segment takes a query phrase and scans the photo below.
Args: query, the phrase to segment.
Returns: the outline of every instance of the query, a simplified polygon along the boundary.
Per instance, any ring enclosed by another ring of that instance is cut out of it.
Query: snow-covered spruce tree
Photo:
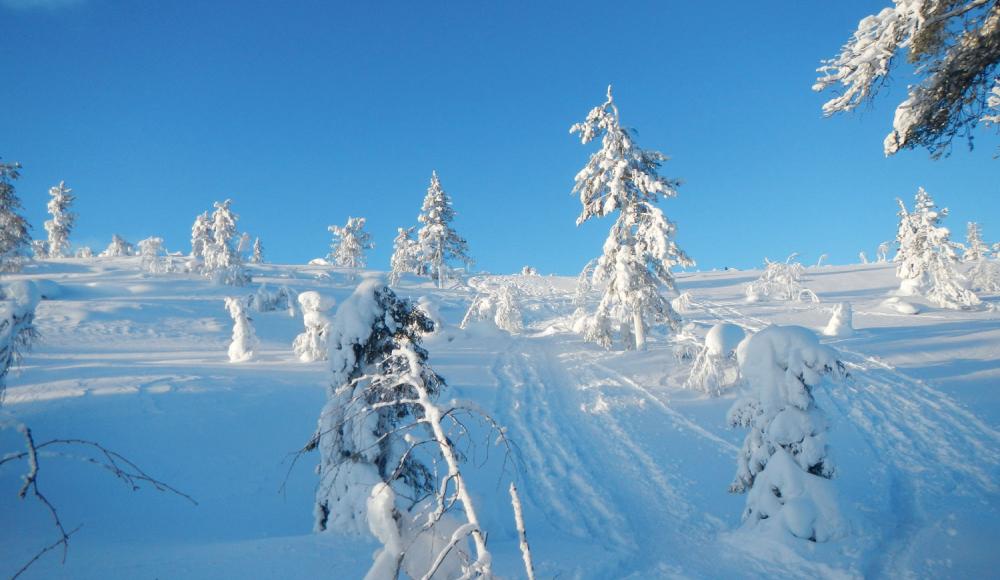
[[[113,234],[112,241],[109,245],[100,255],[102,257],[120,257],[131,256],[135,253],[133,245],[117,234]]]
[[[334,530],[344,533],[363,533],[369,529],[385,546],[377,556],[368,578],[397,578],[401,571],[413,578],[428,577],[438,571],[442,577],[490,577],[490,557],[475,508],[459,466],[459,460],[444,422],[453,419],[453,409],[444,413],[434,401],[446,386],[444,379],[427,365],[428,353],[420,346],[421,336],[434,328],[428,316],[376,279],[366,279],[339,308],[329,331],[329,353],[333,378],[315,436],[306,449],[318,448],[321,453],[315,511],[316,530]],[[447,472],[437,482],[434,465],[443,465]],[[462,509],[462,523],[453,514],[452,506]],[[470,536],[475,549],[474,560],[467,545]]]
[[[264,263],[263,247],[259,237],[254,240],[250,262],[254,264],[260,264]]]
[[[432,278],[439,288],[443,287],[445,280],[449,277],[451,269],[449,263],[456,260],[470,268],[474,262],[470,256],[467,241],[454,230],[451,224],[454,219],[455,214],[450,196],[443,190],[436,171],[432,171],[431,179],[418,220],[421,225],[417,234],[417,240],[420,247],[418,270],[420,274]]]
[[[393,244],[393,253],[390,260],[390,271],[388,279],[390,286],[396,286],[403,274],[410,273],[419,274],[420,256],[420,244],[412,238],[415,227],[408,228],[398,228],[398,232]]]
[[[829,478],[835,473],[826,442],[827,423],[821,410],[817,408],[813,394],[825,375],[840,376],[842,366],[832,348],[820,344],[815,334],[806,328],[770,326],[752,336],[739,346],[737,357],[747,391],[730,409],[728,417],[729,424],[749,429],[738,458],[736,476],[730,487],[731,493],[748,493],[743,525],[755,527],[776,527],[799,538],[820,542],[835,538],[845,532]]]
[[[21,165],[17,162],[7,163],[0,161],[0,272],[16,272],[20,270],[31,246],[30,226],[20,212],[23,208],[20,200],[16,194],[14,183],[20,176]]]
[[[332,235],[331,250],[327,260],[341,268],[362,269],[367,265],[365,251],[375,248],[369,234],[364,229],[366,218],[349,217],[345,225],[341,226],[332,225],[327,228]]]
[[[240,297],[225,297],[225,307],[234,322],[231,344],[228,349],[228,355],[230,362],[245,362],[253,359],[258,343],[255,332],[247,312],[246,298]]]
[[[964,280],[954,267],[958,260],[953,246],[949,239],[950,230],[940,225],[941,219],[947,215],[947,209],[938,209],[934,201],[922,187],[915,196],[914,209],[911,213],[901,200],[897,199],[900,209],[898,215],[900,219],[897,236],[898,251],[895,257],[897,277],[901,280],[898,294],[903,295],[921,295],[941,307],[954,309],[971,308],[981,303],[978,297],[964,285]]]
[[[149,237],[138,242],[141,269],[147,273],[152,274],[164,274],[170,271],[163,246],[163,239],[159,237]]]
[[[966,243],[962,258],[966,262],[972,262],[980,260],[986,257],[989,252],[989,248],[982,240],[979,224],[975,222],[967,222],[967,232]]]
[[[48,256],[54,258],[60,258],[70,256],[69,247],[69,237],[76,219],[76,214],[70,210],[75,197],[71,193],[71,189],[66,187],[63,180],[58,185],[50,188],[49,193],[52,198],[47,205],[48,212],[53,218],[44,223],[44,227],[48,234]]]
[[[209,212],[206,211],[196,217],[196,219],[192,226],[191,243],[191,258],[198,261],[204,260],[207,250],[214,242],[212,232],[212,221],[209,216]]]
[[[303,316],[305,330],[294,339],[293,350],[301,362],[310,362],[327,359],[327,339],[330,323],[327,313],[332,306],[332,302],[330,302],[317,292],[313,291],[307,291],[299,294],[298,299]]]
[[[34,326],[35,311],[40,298],[39,292],[31,281],[15,281],[4,288],[0,303],[0,406],[2,406],[6,388],[6,378],[11,368],[18,364],[24,352],[28,351],[39,336]]]
[[[578,193],[583,209],[576,221],[579,225],[594,217],[603,217],[617,211],[618,216],[604,245],[604,252],[595,265],[595,282],[606,282],[604,293],[584,335],[586,339],[610,348],[616,331],[627,348],[644,349],[647,327],[663,321],[676,331],[680,318],[671,307],[668,296],[676,293],[671,268],[677,265],[689,266],[695,264],[674,242],[676,228],[654,204],[662,197],[675,197],[678,181],[659,176],[658,169],[667,158],[661,152],[639,149],[630,131],[622,127],[609,85],[606,102],[592,110],[585,121],[571,126],[570,133],[579,133],[583,145],[602,136],[602,146],[577,175],[573,192]]]
[[[891,155],[904,148],[926,147],[935,158],[946,152],[952,139],[959,134],[969,136],[971,146],[972,130],[980,120],[987,121],[991,117],[983,111],[989,104],[991,85],[1000,102],[997,72],[1000,61],[1000,3],[995,0],[893,0],[893,5],[862,19],[857,29],[836,58],[824,61],[818,70],[821,74],[813,88],[816,92],[838,85],[842,92],[824,104],[822,109],[826,115],[849,111],[870,100],[887,81],[896,56],[904,50],[920,81],[909,85],[907,98],[896,107],[892,131],[884,140],[884,154]]]
[[[215,209],[211,216],[211,242],[206,244],[204,251],[204,261],[203,274],[216,283],[230,285],[241,286],[251,282],[250,276],[244,269],[242,259],[236,247],[237,227],[238,216],[232,212],[230,198],[214,204]]]

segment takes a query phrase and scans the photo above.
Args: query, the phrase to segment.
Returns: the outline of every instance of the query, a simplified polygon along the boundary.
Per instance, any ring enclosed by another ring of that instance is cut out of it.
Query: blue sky
[[[134,241],[153,234],[165,237],[167,247],[188,252],[190,224],[216,200],[232,197],[243,229],[261,237],[271,262],[301,262],[327,253],[327,225],[365,215],[378,248],[369,256],[372,267],[386,268],[396,227],[414,224],[432,169],[437,170],[459,213],[456,223],[482,269],[507,273],[529,263],[544,273],[573,274],[600,251],[610,220],[574,226],[580,203],[570,193],[574,176],[592,152],[567,131],[603,100],[607,84],[613,83],[623,123],[639,130],[638,144],[670,155],[662,173],[684,180],[679,197],[661,205],[679,227],[678,242],[703,268],[750,267],[798,250],[806,263],[827,252],[834,263],[848,263],[895,235],[895,196],[910,199],[920,184],[952,212],[947,224],[963,240],[966,220],[981,221],[987,241],[1000,240],[1000,161],[993,160],[1000,138],[980,128],[974,152],[959,142],[949,158],[934,162],[923,149],[884,159],[880,146],[908,77],[900,71],[875,105],[851,116],[823,120],[819,107],[826,97],[810,91],[819,59],[833,56],[863,15],[878,11],[889,0],[793,3],[769,2],[373,2],[269,1],[137,2],[125,0],[0,0],[0,157],[25,165],[18,189],[37,237],[42,237],[48,188],[63,178],[78,196],[75,242],[103,249],[114,232]]]

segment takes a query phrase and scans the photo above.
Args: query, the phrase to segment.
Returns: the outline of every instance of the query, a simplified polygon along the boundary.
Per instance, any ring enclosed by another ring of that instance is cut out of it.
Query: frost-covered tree
[[[670,305],[670,297],[676,294],[671,268],[678,265],[689,266],[695,264],[674,242],[676,227],[655,204],[661,198],[675,197],[679,181],[659,176],[659,166],[669,158],[660,152],[640,149],[634,140],[633,132],[620,126],[619,114],[609,85],[605,103],[591,110],[586,120],[571,127],[570,132],[579,134],[584,145],[598,137],[602,137],[602,147],[590,157],[588,164],[577,174],[573,192],[578,193],[583,209],[576,223],[581,224],[594,217],[604,217],[617,211],[618,215],[604,244],[604,250],[595,267],[594,280],[606,283],[604,294],[585,331],[585,338],[609,348],[616,331],[627,348],[644,349],[647,327],[664,321],[675,331],[679,325],[679,317]]]
[[[421,225],[417,234],[417,239],[420,249],[419,273],[435,280],[438,287],[443,287],[451,269],[449,264],[455,260],[470,268],[474,262],[470,256],[467,241],[453,229],[452,224],[455,214],[450,196],[443,190],[436,171],[433,171],[429,185],[418,220]]]
[[[65,182],[61,180],[58,185],[50,188],[49,193],[52,198],[47,205],[48,212],[53,218],[44,222],[44,227],[48,234],[48,257],[60,258],[69,256],[69,237],[76,219],[76,214],[70,209],[76,197],[71,194],[71,189],[65,186]]]
[[[49,243],[45,240],[32,240],[31,245],[32,253],[32,257],[37,260],[45,259],[49,259]]]
[[[828,428],[824,415],[815,403],[814,391],[827,375],[840,376],[842,366],[833,350],[820,344],[815,334],[806,328],[770,326],[752,336],[740,345],[737,355],[741,373],[747,386],[745,394],[729,409],[728,420],[731,425],[749,429],[738,458],[736,476],[730,487],[731,493],[748,493],[743,519],[748,526],[775,526],[800,538],[820,542],[835,538],[844,531],[832,487],[827,480],[834,475],[834,467],[828,452],[826,432]]]
[[[737,347],[745,337],[745,331],[737,325],[726,323],[720,323],[713,326],[706,335],[703,345],[695,356],[691,371],[685,383],[686,388],[703,391],[711,396],[717,396],[726,388],[738,383],[740,375],[736,357]]]
[[[329,331],[330,363],[334,375],[316,435],[306,449],[320,449],[319,482],[315,507],[316,529],[352,533],[370,531],[383,542],[383,548],[376,556],[369,578],[396,578],[404,571],[411,578],[429,578],[439,571],[441,577],[490,577],[490,561],[485,532],[481,527],[454,448],[445,422],[453,418],[452,410],[445,414],[434,401],[446,386],[444,379],[428,365],[428,353],[420,344],[422,335],[434,329],[429,317],[410,302],[399,298],[378,280],[368,279],[339,308]],[[463,522],[448,514],[455,505],[462,510]],[[475,553],[473,558],[467,539],[471,537]],[[445,471],[438,480],[435,464]]]
[[[892,241],[885,241],[880,243],[877,250],[877,263],[884,263],[888,261],[888,255],[891,249],[892,245]]]
[[[972,262],[980,260],[987,256],[989,252],[989,247],[982,240],[979,224],[975,222],[967,222],[967,232],[966,243],[962,258],[966,262]]]
[[[893,0],[893,5],[862,19],[857,29],[835,58],[823,61],[814,90],[821,91],[833,86],[839,87],[841,93],[823,104],[824,114],[830,115],[851,110],[871,99],[888,80],[895,59],[904,49],[919,81],[909,86],[907,98],[896,107],[892,130],[884,141],[884,154],[891,155],[904,148],[927,147],[935,157],[941,155],[956,135],[965,134],[971,139],[971,132],[978,122],[990,118],[984,113],[991,87],[996,87],[998,65],[1000,61],[1000,3],[995,0]]]
[[[263,247],[259,237],[254,240],[250,262],[254,264],[260,264],[264,263],[264,258]]]
[[[390,261],[390,271],[388,280],[391,287],[397,285],[402,275],[408,273],[418,274],[421,260],[420,245],[413,237],[414,227],[408,228],[398,228],[398,233],[394,240],[393,251]]]
[[[250,282],[250,277],[244,268],[241,256],[236,246],[238,216],[231,209],[232,200],[228,199],[222,202],[216,202],[210,219],[211,227],[211,242],[205,245],[203,273],[216,283],[239,286],[245,285]]]
[[[474,298],[460,324],[460,328],[466,329],[472,321],[491,320],[497,327],[511,334],[518,334],[523,330],[524,324],[523,317],[519,304],[519,291],[513,284],[505,283],[493,289],[482,291]]]
[[[209,216],[209,212],[206,211],[196,217],[194,224],[192,225],[191,244],[192,249],[191,256],[194,260],[204,260],[206,251],[214,242],[212,232],[212,221]]]
[[[340,267],[354,269],[362,269],[367,265],[365,251],[375,248],[369,234],[364,229],[366,218],[349,217],[344,226],[330,225],[327,230],[332,234],[331,250],[328,257],[329,261]]]
[[[31,281],[16,281],[9,284],[3,289],[0,304],[0,406],[2,406],[6,388],[6,378],[11,368],[19,363],[24,353],[31,348],[38,337],[34,324],[35,311],[41,295]]]
[[[899,295],[922,295],[940,307],[957,309],[973,307],[980,303],[978,297],[965,286],[965,282],[955,268],[958,259],[949,237],[951,232],[940,224],[942,218],[947,217],[948,209],[938,209],[932,197],[920,187],[915,197],[913,212],[908,211],[902,200],[897,199],[900,208],[898,215],[900,219],[897,236],[898,251],[895,257],[897,276],[900,280]]]
[[[230,362],[245,362],[253,359],[258,343],[251,319],[248,315],[246,300],[241,297],[226,297],[224,302],[226,308],[234,323],[231,343],[228,349],[228,355]]]
[[[76,258],[93,258],[93,251],[91,247],[87,246],[83,246],[78,248],[75,255]]]
[[[237,252],[241,259],[241,260],[248,261],[250,257],[251,248],[252,246],[251,237],[248,233],[244,232],[240,236],[237,245]]]
[[[296,313],[295,304],[297,300],[297,296],[295,292],[286,286],[281,286],[274,291],[270,291],[264,283],[251,296],[249,303],[256,312],[286,311],[290,317],[294,317]]]
[[[798,253],[793,253],[787,257],[785,262],[773,262],[765,258],[766,268],[760,277],[745,286],[746,301],[751,302],[757,302],[763,300],[772,300],[803,301],[819,302],[818,296],[811,290],[803,286],[801,281],[805,271],[804,267],[797,260]]]
[[[165,255],[166,252],[163,246],[163,239],[159,237],[149,237],[138,242],[139,254],[141,259],[140,264],[141,269],[150,274],[163,274],[170,271],[170,267]]]
[[[16,272],[20,270],[31,246],[31,237],[29,233],[29,224],[21,214],[22,204],[15,191],[14,182],[19,178],[21,166],[18,162],[8,163],[0,161],[0,272]]]
[[[113,234],[112,241],[109,245],[100,255],[102,257],[122,257],[134,255],[135,251],[133,245],[117,234]]]
[[[299,359],[304,362],[310,362],[327,359],[327,339],[330,323],[327,313],[333,305],[315,290],[299,293],[298,300],[301,308],[305,330],[294,339],[293,350]]]

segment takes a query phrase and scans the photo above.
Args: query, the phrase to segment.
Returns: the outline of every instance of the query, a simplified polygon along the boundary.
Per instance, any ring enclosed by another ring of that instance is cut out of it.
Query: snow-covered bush
[[[171,264],[163,246],[163,239],[159,237],[150,237],[138,242],[139,254],[141,258],[140,265],[143,271],[153,275],[169,273],[172,269]]]
[[[2,406],[6,388],[6,378],[11,368],[18,364],[25,351],[29,350],[39,336],[34,327],[35,310],[41,297],[35,285],[29,281],[15,281],[5,286],[0,297],[0,406]]]
[[[397,285],[402,275],[409,273],[418,274],[420,270],[420,245],[413,237],[414,227],[409,228],[397,228],[398,232],[393,245],[393,251],[390,261],[389,285],[393,286]]]
[[[211,237],[204,236],[200,230],[204,225],[196,221],[195,225],[199,230],[200,241],[204,241],[202,273],[214,282],[220,284],[242,286],[250,282],[251,278],[244,268],[242,258],[235,245],[238,216],[232,212],[230,198],[222,202],[216,202],[209,222],[210,226]]]
[[[422,335],[431,331],[433,325],[421,310],[396,295],[378,280],[367,278],[339,308],[329,331],[330,361],[333,378],[315,436],[305,449],[318,449],[321,456],[315,510],[315,529],[352,533],[372,532],[383,544],[368,577],[395,578],[402,572],[413,578],[428,578],[436,573],[442,577],[490,577],[490,554],[486,546],[486,532],[482,529],[445,422],[454,420],[455,407],[446,413],[434,402],[446,386],[444,379],[427,365],[428,353],[420,345]],[[474,560],[469,544],[470,536],[475,553]],[[436,473],[439,465],[445,473]]]
[[[296,296],[295,292],[286,286],[281,286],[273,291],[269,290],[266,284],[262,284],[250,297],[249,303],[253,310],[259,312],[286,311],[290,317],[295,315],[295,308]]]
[[[225,297],[225,306],[234,323],[231,343],[228,349],[229,362],[245,362],[253,359],[258,343],[252,323],[247,313],[247,307],[245,299],[241,297]]]
[[[66,187],[62,180],[58,185],[50,188],[49,194],[52,198],[47,205],[48,212],[53,218],[44,222],[44,227],[48,235],[48,256],[54,258],[60,258],[69,256],[69,236],[76,219],[76,214],[71,211],[71,206],[76,197],[71,194],[71,189]]]
[[[750,337],[739,346],[737,356],[746,391],[730,410],[728,416],[729,424],[749,429],[739,455],[736,476],[730,487],[732,493],[748,493],[743,519],[746,526],[789,533],[799,538],[820,542],[832,539],[844,533],[844,526],[829,479],[834,475],[834,467],[829,455],[826,437],[827,421],[816,405],[813,392],[822,382],[825,375],[840,376],[842,367],[834,350],[821,344],[814,333],[804,328],[771,326]]]
[[[452,276],[451,262],[457,261],[469,268],[474,262],[470,256],[467,241],[456,232],[452,226],[455,214],[450,196],[443,190],[437,172],[433,170],[430,184],[426,193],[418,220],[421,225],[417,233],[417,242],[419,246],[419,255],[418,270],[421,275],[429,277],[434,280],[439,288],[444,286],[444,281]]]
[[[570,133],[578,133],[584,145],[601,136],[602,147],[590,157],[588,164],[577,174],[573,192],[578,193],[582,207],[577,226],[595,217],[603,217],[617,211],[618,215],[604,244],[603,253],[596,264],[593,281],[605,284],[603,295],[595,313],[587,321],[584,338],[610,349],[616,333],[626,347],[640,350],[645,347],[647,327],[664,322],[675,332],[680,326],[680,319],[668,300],[676,291],[671,269],[678,265],[686,266],[695,264],[674,242],[676,227],[655,204],[661,198],[675,197],[679,182],[659,175],[659,167],[668,158],[660,152],[638,148],[633,133],[621,126],[618,111],[609,85],[606,102],[590,111],[585,121],[571,126]]]
[[[671,301],[672,308],[677,312],[681,314],[689,313],[693,310],[694,306],[690,292],[683,292],[673,299]]]
[[[982,258],[974,263],[968,272],[968,278],[971,288],[976,291],[992,293],[1000,292],[1000,260],[996,259]]]
[[[871,263],[866,253],[862,250],[863,251],[860,251],[858,256],[859,258],[859,262],[862,264],[867,264]]]
[[[113,234],[112,241],[109,245],[100,255],[102,257],[124,257],[134,255],[135,251],[133,245],[117,234]]]
[[[20,212],[23,208],[14,188],[14,181],[19,178],[21,165],[17,163],[5,163],[0,160],[0,272],[16,272],[20,270],[31,245],[31,237],[29,233],[29,225]]]
[[[702,391],[712,396],[718,396],[722,390],[739,382],[739,369],[736,359],[736,349],[745,336],[745,331],[737,325],[726,323],[720,323],[713,326],[706,335],[703,346],[696,356],[689,376],[685,384],[686,388]]]
[[[330,321],[326,313],[333,307],[333,302],[326,299],[316,291],[307,291],[298,294],[298,300],[303,316],[305,331],[297,336],[293,343],[293,351],[302,362],[310,362],[327,359],[327,339]]]
[[[83,246],[78,248],[75,254],[75,258],[91,258],[94,256],[92,248],[88,246]]]
[[[854,332],[852,317],[852,308],[850,302],[842,302],[837,304],[833,308],[832,315],[827,325],[823,329],[822,334],[826,336],[844,338],[852,336]]]
[[[523,316],[520,309],[517,288],[512,284],[506,283],[492,290],[485,290],[481,292],[474,298],[460,324],[460,328],[465,329],[473,321],[492,320],[497,327],[512,334],[518,334],[524,329]]]
[[[31,243],[32,257],[36,260],[49,259],[49,245],[47,241],[43,240],[33,240]]]
[[[365,252],[375,247],[369,234],[364,229],[366,218],[349,217],[344,227],[334,225],[328,226],[328,231],[332,234],[331,251],[327,258],[329,262],[343,268],[360,269],[364,268],[366,264]]]
[[[746,301],[753,302],[769,300],[803,301],[807,299],[812,302],[819,302],[818,296],[811,290],[802,286],[801,279],[804,273],[804,267],[796,260],[798,253],[793,253],[783,262],[773,262],[765,258],[766,267],[761,277],[745,286]]]
[[[948,229],[940,225],[941,219],[947,215],[948,209],[938,209],[930,195],[920,187],[915,197],[913,212],[907,210],[902,200],[897,199],[900,209],[898,215],[900,219],[897,236],[898,251],[894,259],[896,263],[896,273],[901,282],[897,293],[902,296],[921,295],[940,307],[953,309],[972,308],[981,303],[978,297],[966,287],[967,283],[954,267],[958,259],[949,238],[950,233]]]
[[[539,274],[537,269],[531,266],[524,266],[521,271],[521,275],[526,276],[538,276]]]

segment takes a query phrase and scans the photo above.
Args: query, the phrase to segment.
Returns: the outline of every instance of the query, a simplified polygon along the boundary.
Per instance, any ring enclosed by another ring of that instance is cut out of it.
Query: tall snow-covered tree
[[[967,222],[967,228],[966,245],[963,253],[962,260],[966,262],[981,260],[987,256],[989,252],[989,246],[983,242],[978,222]]]
[[[209,212],[207,211],[198,215],[192,227],[191,242],[191,257],[196,260],[203,260],[205,256],[207,248],[214,243],[212,232],[212,221],[209,216]]]
[[[254,264],[260,264],[264,263],[264,252],[262,244],[259,237],[256,237],[253,244],[252,253],[251,257],[250,262]]]
[[[52,198],[47,205],[48,212],[53,218],[44,222],[44,227],[48,234],[48,257],[59,258],[69,256],[69,237],[77,216],[71,209],[75,197],[71,193],[71,189],[66,187],[63,180],[58,185],[50,188],[49,193]]]
[[[610,348],[616,331],[628,348],[644,349],[647,327],[664,321],[675,330],[679,324],[679,317],[671,307],[669,298],[676,293],[671,268],[678,265],[688,266],[695,264],[674,242],[676,227],[655,204],[661,198],[675,197],[679,181],[659,176],[659,166],[669,158],[660,152],[640,149],[634,140],[634,132],[621,126],[618,111],[609,85],[606,102],[592,110],[585,121],[571,126],[570,133],[578,133],[584,145],[601,136],[602,148],[590,157],[588,164],[577,174],[573,192],[578,194],[583,207],[576,224],[619,212],[604,245],[604,252],[595,266],[594,281],[606,283],[603,297],[587,327],[585,338]]]
[[[841,92],[822,106],[826,115],[849,111],[870,100],[887,81],[897,56],[905,50],[918,81],[909,86],[907,98],[896,107],[892,130],[884,141],[884,153],[889,156],[904,148],[927,147],[935,157],[942,155],[956,135],[963,134],[971,138],[971,132],[980,120],[989,120],[984,114],[991,87],[997,86],[1000,61],[1000,3],[996,0],[894,0],[892,5],[862,19],[854,33],[835,58],[824,61],[818,70],[821,74],[812,88],[819,92],[836,85]]]
[[[442,570],[441,577],[490,577],[490,558],[485,537],[460,469],[458,455],[442,424],[448,414],[433,403],[447,384],[428,364],[428,353],[420,344],[422,335],[433,330],[433,323],[426,314],[376,279],[366,279],[339,308],[328,333],[330,363],[334,375],[316,435],[308,447],[320,449],[319,484],[314,512],[316,529],[360,533],[369,529],[385,544],[368,576],[372,578],[396,578],[402,570],[412,577],[430,577],[449,558],[453,573]],[[446,516],[450,505],[460,505],[466,522],[462,525]],[[471,536],[477,557],[470,565],[465,545],[465,536]],[[441,465],[446,472],[438,482],[435,465]]]
[[[328,259],[333,263],[343,268],[360,269],[366,267],[366,251],[375,247],[369,234],[364,229],[366,218],[349,217],[344,226],[330,225],[327,230],[332,234],[331,250]]]
[[[828,481],[834,474],[834,467],[828,452],[826,433],[828,429],[823,413],[816,406],[814,392],[826,375],[839,376],[841,367],[833,350],[820,344],[815,334],[806,328],[793,326],[771,326],[750,337],[736,350],[740,371],[747,385],[746,392],[730,409],[728,419],[730,424],[748,429],[737,463],[736,476],[730,487],[731,493],[748,493],[743,519],[749,526],[778,526],[799,538],[822,542],[838,536],[843,530],[833,491]]]
[[[251,280],[244,268],[242,259],[236,247],[237,227],[238,216],[231,209],[232,200],[227,199],[222,202],[216,202],[210,219],[211,225],[211,243],[206,244],[204,251],[204,264],[203,273],[217,283],[241,286],[246,284]]]
[[[21,166],[18,162],[8,163],[0,162],[0,272],[15,272],[19,271],[31,247],[31,237],[29,233],[30,226],[21,214],[22,204],[15,191],[14,182],[19,178]]]
[[[393,251],[390,261],[389,285],[394,286],[398,283],[402,275],[406,273],[419,274],[420,254],[420,244],[413,237],[414,227],[408,228],[398,228],[398,234],[394,240]]]
[[[941,219],[947,215],[948,209],[938,209],[933,199],[923,188],[919,188],[915,198],[913,212],[908,211],[902,200],[897,199],[900,209],[898,213],[900,220],[897,236],[898,251],[895,257],[897,277],[901,280],[899,293],[903,295],[922,295],[939,306],[953,309],[973,307],[980,303],[978,297],[966,287],[961,275],[955,270],[955,264],[958,260],[947,228],[940,225]]]
[[[436,281],[438,287],[442,287],[451,270],[449,263],[456,260],[469,268],[474,262],[470,256],[467,241],[456,232],[451,225],[455,215],[451,198],[442,187],[436,171],[433,171],[429,185],[418,220],[421,225],[418,231],[417,238],[420,249],[420,263],[418,267],[421,275],[428,276]]]

